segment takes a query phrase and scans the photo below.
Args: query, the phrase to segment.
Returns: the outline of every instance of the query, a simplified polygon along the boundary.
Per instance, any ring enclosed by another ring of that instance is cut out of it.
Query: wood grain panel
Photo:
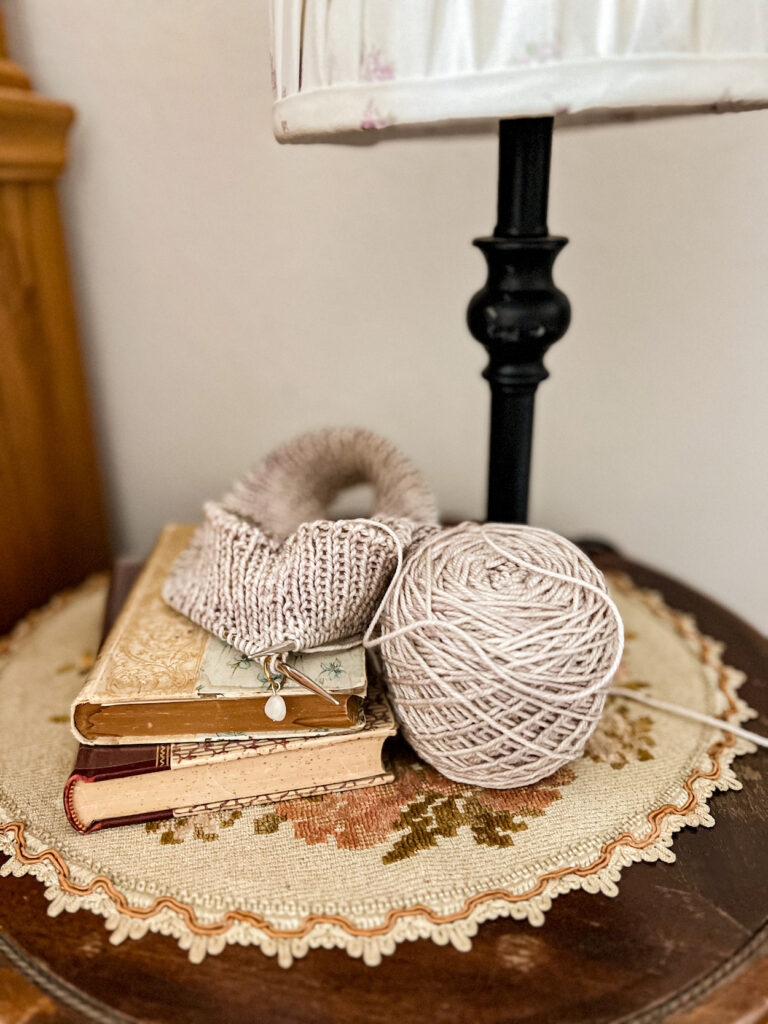
[[[74,114],[70,107],[34,95],[21,68],[0,58],[0,550],[0,632],[8,630],[19,617],[63,587],[72,585],[110,562],[106,518],[78,344],[54,180],[65,163],[66,131]]]

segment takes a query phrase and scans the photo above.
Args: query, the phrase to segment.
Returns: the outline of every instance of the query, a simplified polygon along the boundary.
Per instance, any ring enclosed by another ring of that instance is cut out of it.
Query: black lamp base
[[[548,191],[553,118],[501,120],[499,134],[498,221],[492,237],[475,239],[488,264],[488,282],[470,301],[467,318],[471,333],[488,351],[489,363],[483,374],[492,389],[487,518],[499,522],[527,522],[527,516],[535,391],[548,374],[542,360],[548,348],[566,332],[570,322],[570,303],[551,278],[554,260],[568,239],[549,235],[547,224]]]

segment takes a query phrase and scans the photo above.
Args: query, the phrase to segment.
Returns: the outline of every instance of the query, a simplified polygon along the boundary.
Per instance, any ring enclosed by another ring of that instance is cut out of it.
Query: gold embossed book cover
[[[259,665],[168,606],[161,596],[162,585],[173,563],[189,541],[194,527],[172,523],[164,529],[105,641],[88,679],[72,706],[71,724],[75,737],[83,744],[111,745],[172,742],[193,742],[209,738],[239,739],[318,734],[328,731],[355,730],[363,727],[362,701],[366,692],[365,653],[361,645],[346,651],[290,655],[290,660],[338,699],[337,707],[288,679],[281,690],[288,711],[284,720],[276,723],[265,714],[265,703],[271,692]]]

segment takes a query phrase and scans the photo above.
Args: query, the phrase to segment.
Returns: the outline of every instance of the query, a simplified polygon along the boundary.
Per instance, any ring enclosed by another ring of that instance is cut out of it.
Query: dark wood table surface
[[[672,1024],[754,1024],[768,1021],[768,808],[768,749],[736,762],[744,790],[713,796],[714,829],[685,829],[675,837],[676,864],[639,863],[623,872],[618,898],[576,892],[557,898],[541,929],[507,919],[483,924],[469,954],[423,941],[403,944],[377,968],[369,968],[340,951],[315,950],[286,971],[254,948],[234,946],[193,966],[172,938],[154,935],[112,947],[102,919],[85,911],[48,918],[41,884],[29,877],[0,879],[0,1022],[62,1024],[73,1021],[294,1022],[317,1024],[440,1022],[559,1024],[668,1021]],[[628,571],[637,583],[661,590],[669,605],[694,613],[701,629],[726,643],[724,660],[748,673],[742,694],[761,713],[753,728],[768,734],[768,640],[711,601],[663,575],[610,553],[595,557],[602,568]],[[118,570],[127,581],[132,567],[124,565]]]

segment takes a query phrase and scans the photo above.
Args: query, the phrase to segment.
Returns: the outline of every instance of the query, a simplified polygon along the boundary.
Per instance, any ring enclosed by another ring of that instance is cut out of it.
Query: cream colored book
[[[252,661],[167,605],[160,594],[170,568],[191,537],[194,527],[174,524],[165,528],[104,642],[96,662],[72,707],[71,721],[75,737],[83,744],[110,745],[196,741],[207,738],[259,738],[357,730],[363,726],[362,703],[367,687],[364,649],[360,646],[344,651],[289,655],[296,667],[318,682],[340,702],[334,705],[289,679],[280,690],[286,705],[286,719],[275,723],[265,713],[265,704],[271,692],[258,662]]]

